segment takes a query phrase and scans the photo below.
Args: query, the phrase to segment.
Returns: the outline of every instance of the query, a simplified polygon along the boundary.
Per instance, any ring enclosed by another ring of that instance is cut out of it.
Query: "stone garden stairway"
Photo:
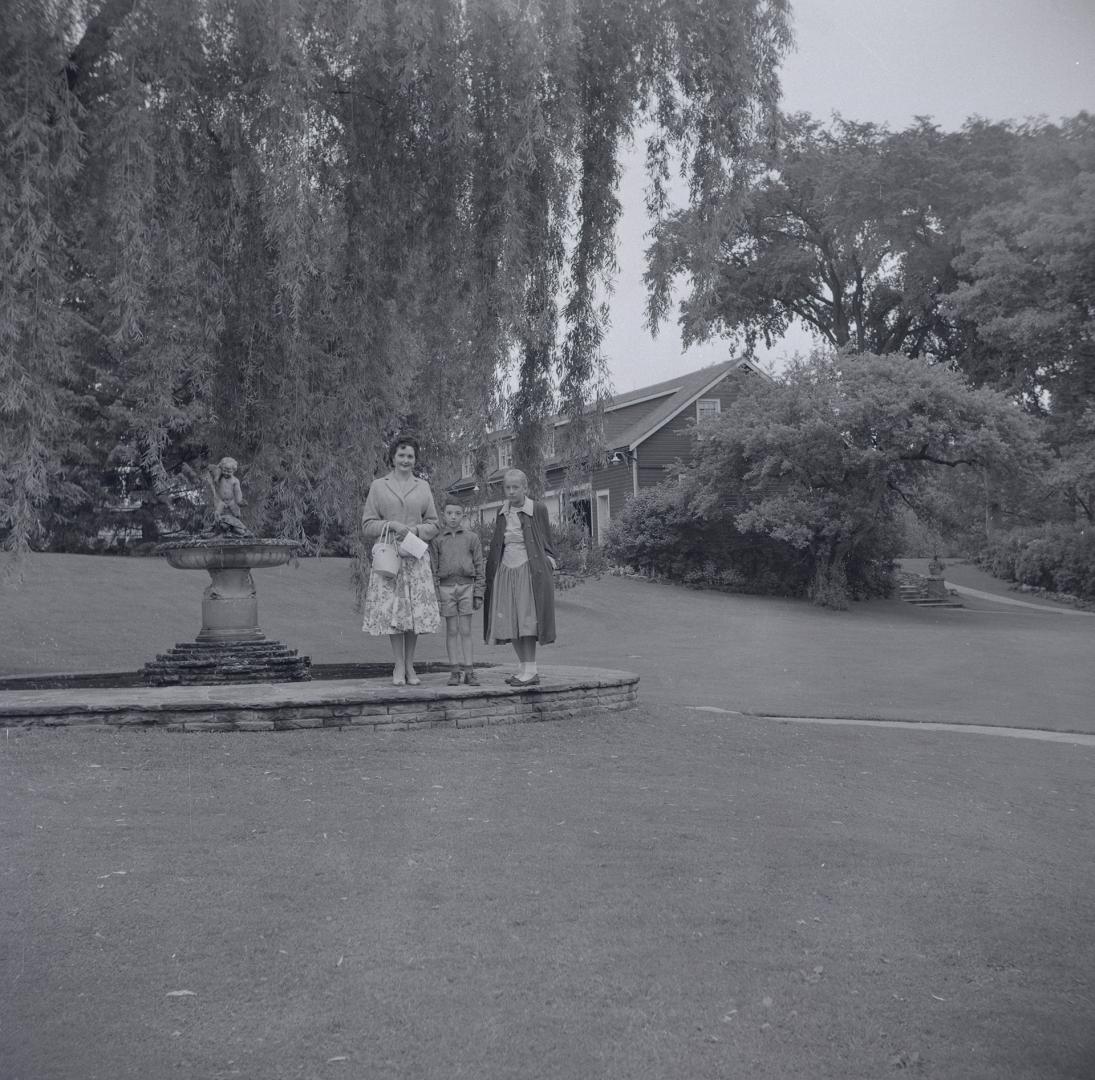
[[[943,595],[934,595],[929,589],[929,578],[909,571],[902,571],[899,576],[898,594],[900,599],[915,606],[930,607],[961,608],[962,604],[952,593],[944,588]]]

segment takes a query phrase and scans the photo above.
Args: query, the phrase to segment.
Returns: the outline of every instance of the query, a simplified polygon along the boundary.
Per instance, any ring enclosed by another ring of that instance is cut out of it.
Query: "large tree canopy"
[[[936,478],[939,473],[964,472],[979,480],[986,474],[1016,476],[1034,467],[1038,458],[1033,421],[1010,399],[996,391],[971,388],[959,373],[904,356],[820,355],[792,366],[777,383],[756,379],[717,418],[695,426],[695,444],[682,481],[666,482],[665,490],[676,493],[679,511],[668,529],[649,546],[676,552],[687,545],[680,536],[697,527],[766,539],[796,553],[810,575],[810,593],[819,604],[844,606],[850,589],[868,591],[887,579],[883,565],[899,551],[898,511],[907,506],[931,517],[937,501]],[[626,558],[631,532],[645,527],[625,512],[614,542]],[[699,554],[702,561],[717,559],[718,545],[712,543]],[[785,564],[785,583],[795,583]]]
[[[1006,362],[1003,383],[1024,392],[1032,409],[1052,413],[1058,426],[1069,429],[1095,401],[1095,117],[1083,113],[1061,125],[1038,128],[1022,144],[1022,164],[1018,189],[973,214],[962,232],[962,250],[956,261],[962,276],[950,303],[963,318],[977,324],[979,336]]]
[[[1092,227],[1095,184],[1095,126],[1083,114],[1061,125],[968,122],[961,131],[946,133],[924,120],[899,133],[874,124],[837,119],[827,126],[803,115],[788,118],[774,152],[754,162],[714,214],[693,206],[666,217],[656,229],[648,275],[652,325],[668,316],[676,279],[687,274],[692,287],[679,312],[686,340],[720,334],[772,345],[796,319],[833,347],[884,354],[897,352],[959,367],[977,384],[994,386],[1023,400],[1031,411],[1043,411],[1049,395],[1092,398]]]
[[[770,139],[777,92],[776,63],[789,42],[787,0],[283,0],[103,0],[83,22],[77,0],[19,0],[0,6],[0,535],[19,550],[95,499],[106,467],[137,469],[150,491],[165,491],[180,464],[230,449],[251,465],[250,496],[267,528],[292,535],[316,534],[349,516],[391,425],[414,424],[438,453],[474,436],[497,403],[499,380],[516,349],[519,386],[512,417],[525,437],[557,403],[577,415],[600,374],[604,314],[597,297],[612,276],[620,145],[640,120],[651,125],[652,204],[663,204],[666,161],[676,154],[686,163],[696,206],[717,206],[752,147]]]
[[[958,249],[959,229],[971,213],[1013,187],[1018,139],[1008,126],[972,123],[959,133],[943,133],[925,120],[897,134],[880,125],[836,119],[828,127],[803,114],[787,118],[779,144],[743,171],[717,216],[705,215],[703,207],[687,208],[667,217],[656,230],[647,279],[651,288],[650,317],[654,326],[668,314],[675,277],[687,272],[693,288],[681,308],[681,322],[688,341],[718,333],[741,336],[750,348],[760,339],[770,346],[797,318],[832,346],[879,353],[896,352],[952,359],[970,347],[962,328],[940,310],[939,298],[956,286],[952,260]]]

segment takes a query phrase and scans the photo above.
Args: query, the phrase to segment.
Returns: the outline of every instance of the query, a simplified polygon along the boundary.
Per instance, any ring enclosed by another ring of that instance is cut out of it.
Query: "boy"
[[[441,614],[446,619],[446,645],[451,672],[447,685],[480,685],[473,666],[472,613],[482,608],[485,584],[485,561],[479,536],[464,524],[463,504],[454,499],[447,499],[443,507],[443,526],[431,545],[434,576],[438,588]]]

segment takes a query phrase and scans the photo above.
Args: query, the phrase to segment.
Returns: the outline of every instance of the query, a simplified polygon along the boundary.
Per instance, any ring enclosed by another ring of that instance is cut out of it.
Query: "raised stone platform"
[[[575,667],[540,667],[541,684],[530,688],[512,688],[503,683],[508,669],[480,671],[481,687],[447,687],[445,674],[425,674],[419,687],[394,687],[386,680],[329,680],[320,682],[231,684],[210,686],[137,687],[73,690],[12,690],[0,695],[0,728],[75,726],[115,731],[121,728],[161,728],[171,732],[232,731],[254,732],[320,728],[393,731],[438,727],[464,728],[568,718],[630,708],[636,704],[638,676],[629,672]]]

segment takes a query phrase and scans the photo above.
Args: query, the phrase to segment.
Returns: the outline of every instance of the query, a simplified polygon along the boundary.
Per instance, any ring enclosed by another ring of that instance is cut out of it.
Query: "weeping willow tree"
[[[230,451],[247,463],[249,500],[263,529],[312,539],[347,525],[392,430],[415,427],[436,461],[473,442],[504,406],[518,431],[520,456],[530,460],[544,417],[559,408],[578,418],[603,379],[602,342],[613,272],[621,150],[640,125],[648,138],[649,204],[654,218],[664,213],[672,167],[688,176],[691,206],[715,214],[755,146],[770,139],[778,91],[776,65],[789,40],[787,0],[103,0],[10,0],[0,7],[0,533],[8,550],[59,542],[67,526],[116,499],[115,478],[136,477],[150,500],[170,494],[178,470]],[[501,401],[507,372],[517,389]]]

